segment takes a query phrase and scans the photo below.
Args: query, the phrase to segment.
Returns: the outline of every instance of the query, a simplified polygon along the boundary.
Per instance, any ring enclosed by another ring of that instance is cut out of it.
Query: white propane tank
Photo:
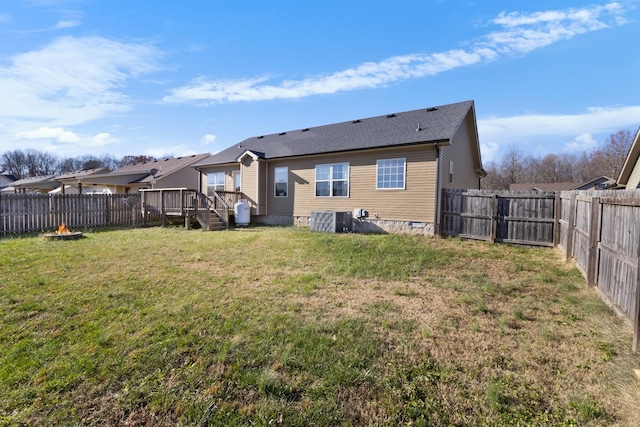
[[[245,226],[250,223],[250,207],[247,201],[241,198],[234,206],[234,210],[235,222],[236,225]]]

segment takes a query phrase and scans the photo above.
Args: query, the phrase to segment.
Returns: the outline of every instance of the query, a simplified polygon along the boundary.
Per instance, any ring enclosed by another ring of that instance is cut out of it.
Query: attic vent
[[[279,135],[285,135],[286,133],[287,132],[283,132],[279,133]]]
[[[385,117],[390,118],[396,117],[396,114],[390,114]]]
[[[359,120],[354,120],[352,123],[356,124],[354,123],[359,123],[362,121],[358,119]]]
[[[306,129],[302,129],[302,133],[303,132],[309,131],[309,128],[304,128]]]
[[[265,137],[261,135],[262,136],[258,136],[257,139],[262,139]]]
[[[432,108],[427,108],[426,112],[427,111],[428,112],[437,111],[437,108],[435,107],[430,107]]]

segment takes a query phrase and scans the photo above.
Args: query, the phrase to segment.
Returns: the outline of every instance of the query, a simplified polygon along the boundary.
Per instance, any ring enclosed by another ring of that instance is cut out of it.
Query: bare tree
[[[593,165],[598,171],[598,176],[604,175],[614,179],[618,178],[624,162],[633,142],[634,134],[631,130],[620,130],[608,136],[603,148],[592,153],[590,160]]]
[[[521,152],[514,147],[511,147],[509,151],[502,158],[499,168],[499,172],[503,182],[503,186],[509,189],[509,185],[515,183],[524,182],[526,157]]]
[[[152,161],[156,160],[153,156],[139,155],[136,156],[132,155],[127,155],[122,158],[119,164],[119,168],[120,167],[126,166],[132,164]]]
[[[21,179],[27,177],[27,171],[25,159],[25,154],[20,150],[14,150],[12,151],[8,151],[2,154],[0,161],[0,168],[3,173],[14,175],[17,179]]]

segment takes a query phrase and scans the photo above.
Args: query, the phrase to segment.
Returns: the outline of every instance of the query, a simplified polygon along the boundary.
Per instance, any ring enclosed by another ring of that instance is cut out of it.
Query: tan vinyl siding
[[[256,215],[263,215],[267,213],[268,197],[267,190],[267,186],[268,164],[264,161],[257,161],[257,167],[258,169],[257,174],[258,178],[256,183],[257,189],[257,200]]]
[[[184,168],[158,180],[158,182],[152,186],[155,188],[186,188],[193,189],[197,188],[198,180],[198,171],[195,169],[188,166]]]
[[[475,136],[469,134],[473,128],[472,123],[472,118],[469,113],[460,127],[459,127],[451,141],[450,145],[442,147],[441,152],[441,180],[442,188],[475,189],[479,189],[479,178],[475,171],[476,166],[474,164],[471,144],[475,142]],[[453,181],[450,183],[450,165],[453,164]]]
[[[634,189],[638,188],[638,184],[640,183],[640,158],[639,158],[634,167],[630,175],[629,176],[626,186],[627,189]]]
[[[240,165],[241,174],[242,176],[242,191],[251,206],[251,215],[257,215],[258,191],[258,161],[249,156],[245,156]]]
[[[436,152],[433,145],[422,145],[409,147],[374,150],[278,160],[269,162],[266,193],[268,197],[268,215],[279,215],[309,216],[311,211],[320,210],[353,211],[354,207],[368,210],[371,219],[375,219],[376,214],[380,220],[412,221],[434,223],[435,208]],[[342,163],[349,162],[349,197],[315,197],[315,166],[322,164]],[[376,190],[376,160],[406,158],[405,190]],[[276,198],[274,194],[274,167],[289,167],[289,196],[285,198]]]
[[[222,172],[225,174],[224,183],[224,191],[234,191],[233,172],[239,171],[239,167],[235,165],[230,166],[228,165],[226,166],[217,166],[206,168],[202,168],[202,176],[201,187],[200,191],[206,194],[208,182],[207,181],[207,174],[212,173],[217,173]]]

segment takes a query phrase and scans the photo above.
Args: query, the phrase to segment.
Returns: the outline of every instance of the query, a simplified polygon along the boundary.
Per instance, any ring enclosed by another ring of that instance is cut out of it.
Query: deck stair
[[[198,221],[202,227],[210,231],[218,231],[223,230],[227,227],[225,223],[221,217],[217,215],[215,211],[211,210],[208,216],[208,223],[204,223],[204,221],[201,221],[201,217],[197,217]]]
[[[185,189],[182,188],[178,189],[141,190],[143,201],[143,208],[146,214],[161,214],[164,226],[166,224],[167,216],[180,216],[184,218],[186,227],[190,228],[191,220],[195,219],[203,229],[214,231],[226,229],[229,224],[229,219],[230,209],[228,204],[216,193],[213,198],[207,196],[196,190]]]

